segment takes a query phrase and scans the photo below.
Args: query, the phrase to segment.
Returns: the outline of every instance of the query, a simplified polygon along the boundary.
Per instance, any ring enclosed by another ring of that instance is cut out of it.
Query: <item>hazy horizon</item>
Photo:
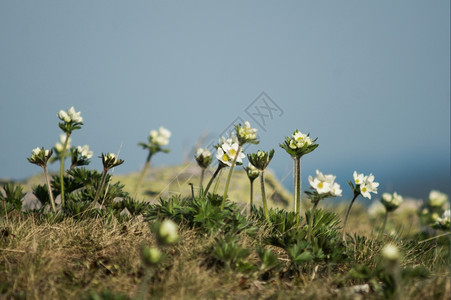
[[[83,129],[72,132],[72,145],[89,145],[95,154],[90,167],[101,170],[100,152],[120,152],[125,163],[115,170],[116,175],[139,171],[147,155],[136,143],[146,141],[150,130],[163,126],[171,130],[170,154],[157,154],[151,162],[154,166],[179,164],[204,132],[210,133],[203,147],[215,139],[236,120],[248,120],[259,129],[261,144],[249,147],[249,151],[276,149],[276,154],[270,165],[280,180],[291,170],[292,159],[277,145],[297,128],[318,138],[319,148],[302,159],[303,190],[307,188],[307,177],[318,169],[325,173],[335,174],[344,191],[354,170],[374,174],[381,184],[380,192],[398,191],[410,196],[425,197],[428,189],[437,189],[450,194],[450,2],[446,1],[397,3],[390,1],[367,2],[333,1],[322,2],[290,1],[275,3],[267,1],[227,2],[191,1],[187,3],[137,1],[132,3],[114,1],[78,2],[32,1],[2,1],[0,5],[0,139],[0,178],[23,179],[42,171],[25,160],[36,146],[52,147],[59,139],[57,112],[74,106],[84,117]],[[292,179],[288,176],[284,183],[290,189]],[[257,98],[264,92],[267,98]]]

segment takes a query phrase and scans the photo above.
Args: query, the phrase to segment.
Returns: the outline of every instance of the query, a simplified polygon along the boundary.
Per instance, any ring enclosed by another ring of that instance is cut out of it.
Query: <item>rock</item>
[[[40,209],[42,206],[41,202],[38,199],[32,192],[28,192],[22,200],[22,211],[28,211],[36,209]]]
[[[120,216],[126,216],[130,217],[131,215],[131,214],[127,208],[125,208],[120,212]]]
[[[119,203],[124,201],[124,198],[122,197],[116,197],[112,200],[114,204],[115,203]]]
[[[100,204],[101,203],[96,203],[95,207],[93,208],[104,210],[105,208],[106,207]]]

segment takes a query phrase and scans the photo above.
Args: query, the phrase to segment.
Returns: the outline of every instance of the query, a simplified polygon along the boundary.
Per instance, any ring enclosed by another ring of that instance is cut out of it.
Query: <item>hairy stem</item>
[[[65,201],[64,186],[64,166],[66,149],[67,147],[70,135],[70,133],[66,133],[66,138],[61,155],[60,170],[60,178],[61,200],[61,204],[64,208]]]
[[[152,153],[150,150],[146,160],[145,164],[142,170],[136,186],[135,191],[134,198],[136,199],[139,193],[142,184],[143,178],[144,180],[145,173],[150,164],[151,156],[152,158]]]
[[[356,199],[360,193],[354,193],[354,196],[347,210],[347,211],[343,227],[342,232],[342,237],[344,240],[345,235],[345,231],[349,215],[353,204]]]
[[[221,206],[221,210],[223,210],[225,202],[227,195],[228,189],[233,171],[235,165],[241,150],[241,145],[239,145],[235,156],[232,162],[227,179],[222,202]]]
[[[105,168],[97,191],[95,197],[93,204],[93,208],[95,208],[96,205],[102,189],[105,182],[106,177],[107,173],[108,170],[106,169]]]
[[[264,211],[265,216],[267,220],[269,220],[269,216],[268,213],[266,197],[265,186],[264,175],[264,171],[261,171],[260,177],[261,187],[262,198]]]
[[[294,162],[294,184],[295,188],[294,199],[295,212],[297,216],[296,217],[296,221],[297,227],[299,224],[300,216],[301,196],[301,158],[299,157],[295,157],[293,158]]]
[[[54,212],[56,213],[56,209],[55,202],[53,196],[53,194],[50,183],[46,166],[43,166],[44,176],[45,174],[45,179],[47,184],[49,195],[51,202],[52,207]]]
[[[380,237],[382,237],[385,231],[386,223],[387,223],[388,215],[389,213],[387,209],[386,212],[384,216],[384,219],[380,234]]]
[[[213,193],[216,194],[217,194],[217,192],[220,182],[223,172],[224,174],[224,169],[221,169],[219,173],[218,177],[216,181]]]
[[[202,168],[201,172],[200,181],[200,189],[202,192],[203,186],[203,182],[205,170],[205,168]]]
[[[212,183],[222,168],[223,167],[220,162],[218,165],[218,166],[213,175],[208,183],[204,193],[206,196]]]

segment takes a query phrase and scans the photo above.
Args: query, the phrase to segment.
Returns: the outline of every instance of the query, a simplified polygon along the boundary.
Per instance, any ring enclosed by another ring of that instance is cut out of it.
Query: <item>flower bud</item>
[[[398,249],[395,245],[391,244],[386,244],[382,250],[382,255],[386,260],[391,261],[395,261],[399,260],[400,254]]]
[[[163,221],[160,225],[158,232],[159,237],[160,241],[164,244],[171,244],[175,243],[178,239],[177,225],[171,220],[168,220],[168,219]]]
[[[157,264],[161,261],[162,255],[161,251],[158,248],[154,247],[144,246],[142,253],[142,258],[145,263],[149,265],[153,265]]]

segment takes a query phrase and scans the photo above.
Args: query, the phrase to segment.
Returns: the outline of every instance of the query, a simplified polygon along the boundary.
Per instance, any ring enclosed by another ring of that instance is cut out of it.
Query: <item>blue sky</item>
[[[354,170],[374,174],[381,184],[381,191],[397,191],[422,197],[427,189],[437,188],[450,193],[450,1],[414,1],[404,2],[382,1],[228,1],[184,1],[1,1],[0,8],[0,178],[21,179],[41,171],[25,160],[36,146],[52,147],[59,138],[57,111],[73,106],[82,113],[85,123],[82,130],[73,132],[73,145],[89,144],[97,156],[102,152],[117,152],[120,147],[125,164],[114,172],[127,173],[140,170],[147,154],[136,143],[146,140],[150,130],[163,125],[172,131],[171,154],[154,156],[153,165],[180,164],[203,132],[209,132],[209,139],[215,139],[236,117],[247,117],[245,110],[263,91],[283,110],[283,114],[268,121],[264,131],[260,128],[261,145],[250,147],[249,151],[277,149],[271,166],[281,179],[291,170],[291,159],[277,145],[296,128],[318,138],[319,149],[303,158],[303,180],[318,170],[339,175],[337,181],[344,186]],[[91,167],[100,169],[100,159],[94,159]],[[413,192],[419,185],[424,187],[421,191]],[[286,183],[289,188],[292,180],[289,176]]]

